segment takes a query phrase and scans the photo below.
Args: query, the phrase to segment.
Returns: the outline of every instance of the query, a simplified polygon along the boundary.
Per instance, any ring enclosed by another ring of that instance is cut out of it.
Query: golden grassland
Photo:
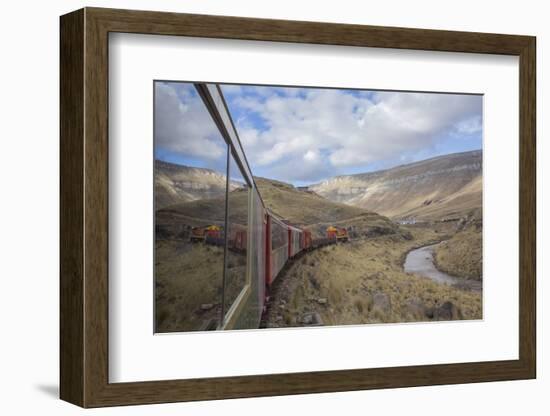
[[[155,248],[156,252],[155,283],[155,306],[156,332],[168,332],[198,330],[211,319],[217,317],[222,284],[223,249],[219,247],[196,244],[175,240],[157,240]],[[202,310],[202,305],[207,305],[212,307]]]
[[[469,279],[482,280],[482,234],[480,230],[476,230],[475,227],[470,227],[457,233],[450,239],[442,243],[436,248],[434,257],[437,268],[449,274]]]
[[[220,316],[221,312],[222,272],[223,252],[222,248],[189,243],[190,227],[224,223],[225,203],[223,198],[198,200],[172,205],[156,212],[155,283],[156,331],[161,332],[188,331],[204,329],[204,325]],[[258,185],[267,204],[280,215],[298,224],[307,224],[315,237],[323,236],[328,225],[352,226],[360,235],[394,233],[400,228],[387,218],[362,209],[328,201],[318,195],[299,191],[290,185],[258,178]],[[246,258],[233,253],[228,262],[229,273],[226,297],[233,301],[242,285]],[[248,217],[248,196],[245,190],[238,188],[229,193],[229,213],[233,222],[245,224]]]
[[[481,217],[482,196],[482,178],[480,174],[463,187],[455,192],[442,198],[437,198],[437,191],[433,195],[429,195],[430,204],[423,204],[417,198],[414,208],[406,211],[400,210],[398,212],[400,217],[413,217],[419,220],[432,220],[437,219],[460,218],[465,216],[479,218]],[[441,184],[440,193],[444,188],[444,184]]]
[[[156,332],[172,332],[204,330],[207,324],[214,320],[217,325],[221,313],[223,256],[223,248],[216,246],[173,239],[173,240],[156,240],[155,295],[155,306]],[[229,307],[238,294],[244,283],[246,266],[246,254],[242,253],[230,252],[228,259],[228,268],[226,296],[229,300],[225,306]]]
[[[427,321],[437,319],[482,319],[482,293],[440,284],[423,277],[404,272],[402,266],[407,253],[415,248],[448,239],[453,231],[453,226],[441,223],[438,228],[425,226],[407,226],[402,233],[356,240],[311,251],[292,261],[279,277],[274,287],[265,325],[271,327],[289,327],[305,325],[304,316],[316,312],[324,325],[336,325]],[[155,285],[156,331],[161,332],[204,330],[207,323],[219,319],[221,292],[221,271],[224,251],[219,247],[173,239],[156,241]],[[472,229],[460,232],[448,241],[464,244],[464,251],[472,246],[466,240],[477,237]],[[433,313],[449,302],[453,304],[454,316],[445,318]],[[244,271],[244,263],[237,258],[233,272]],[[402,237],[408,231],[413,239]],[[468,258],[468,250],[460,259]]]
[[[407,252],[414,248],[439,241],[443,236],[430,228],[410,227],[414,238],[410,241],[398,235],[389,235],[326,247],[306,254],[291,265],[286,272],[285,283],[281,282],[274,293],[276,305],[271,305],[267,326],[300,326],[302,317],[310,313],[319,313],[324,325],[334,325],[423,321],[434,319],[433,312],[447,302],[452,302],[459,314],[453,319],[482,319],[482,293],[463,290],[434,282],[430,279],[403,272],[402,264]]]

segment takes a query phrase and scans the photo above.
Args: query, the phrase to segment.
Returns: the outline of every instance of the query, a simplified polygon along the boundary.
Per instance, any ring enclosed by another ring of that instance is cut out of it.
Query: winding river
[[[481,291],[482,285],[480,281],[460,278],[448,274],[437,269],[434,264],[434,250],[438,243],[415,249],[409,252],[407,256],[403,267],[405,272],[414,273],[429,278],[438,283],[455,286],[459,288],[468,290]]]

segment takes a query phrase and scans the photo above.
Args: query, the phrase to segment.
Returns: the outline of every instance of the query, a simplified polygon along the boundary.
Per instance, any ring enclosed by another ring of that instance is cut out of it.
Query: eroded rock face
[[[226,177],[223,173],[208,169],[183,166],[157,160],[155,162],[155,209],[161,209],[167,206],[179,203],[212,198],[223,197],[226,191]],[[238,182],[230,181],[231,190],[239,188]]]
[[[464,202],[463,213],[479,207],[481,202],[482,151],[473,151],[442,156],[375,172],[334,177],[318,184],[308,186],[310,190],[332,201],[340,202],[370,210],[391,217],[411,216],[420,219],[427,217],[442,219],[449,215],[449,207],[445,205],[454,198],[458,197]],[[456,204],[454,204],[452,213],[456,214]],[[414,196],[410,193],[414,188]]]

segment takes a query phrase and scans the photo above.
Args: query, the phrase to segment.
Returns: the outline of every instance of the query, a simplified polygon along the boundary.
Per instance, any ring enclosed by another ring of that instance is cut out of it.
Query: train
[[[331,226],[327,228],[327,237],[339,241],[345,242],[349,241],[349,235],[347,229],[340,227]]]
[[[306,252],[325,246],[349,241],[348,229],[331,225],[327,227],[323,237],[313,238],[311,230],[293,224],[285,220],[270,210],[262,207],[263,211],[261,235],[264,251],[262,256],[264,265],[263,269],[256,277],[258,285],[262,287],[261,309],[265,312],[266,307],[273,285],[287,264],[293,259]],[[233,252],[246,252],[248,248],[248,231],[246,227],[232,225],[225,242],[225,229],[217,225],[211,225],[204,227],[195,227],[191,229],[190,241],[194,243],[201,243],[220,246],[227,244],[227,249]]]
[[[219,130],[222,137],[228,146],[228,157],[227,176],[237,177],[241,176],[243,185],[235,195],[227,185],[226,196],[225,219],[222,224],[215,224],[191,230],[191,240],[195,243],[217,245],[224,248],[223,266],[221,273],[221,286],[216,297],[214,310],[219,311],[219,316],[216,323],[207,327],[221,330],[230,329],[251,329],[259,326],[274,285],[278,281],[286,265],[293,259],[305,252],[330,244],[345,243],[349,240],[348,230],[331,225],[326,228],[320,237],[313,239],[312,230],[291,223],[270,210],[264,203],[249,165],[221,88],[217,84],[195,83],[195,87],[205,106]],[[244,210],[235,210],[230,200],[244,194],[243,190],[248,190],[248,200],[245,219]],[[319,231],[320,225],[316,225],[314,230]]]

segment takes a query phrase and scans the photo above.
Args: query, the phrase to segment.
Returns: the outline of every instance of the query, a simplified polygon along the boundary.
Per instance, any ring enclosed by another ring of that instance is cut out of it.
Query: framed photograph
[[[61,16],[61,305],[60,398],[83,407],[93,407],[536,378],[535,173],[535,37],[90,8]]]

